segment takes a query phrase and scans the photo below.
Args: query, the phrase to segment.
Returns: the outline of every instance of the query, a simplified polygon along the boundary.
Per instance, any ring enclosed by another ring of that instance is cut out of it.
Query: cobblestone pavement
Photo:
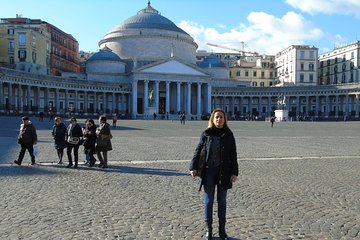
[[[52,123],[32,119],[38,130],[40,154],[34,167],[29,165],[30,160],[27,152],[22,166],[12,165],[20,150],[15,140],[21,119],[0,117],[0,192],[1,196],[0,213],[0,239],[203,239],[204,227],[202,216],[202,193],[198,193],[199,179],[192,180],[188,171],[188,164],[201,132],[208,123],[201,121],[187,122],[185,126],[176,121],[119,121],[117,129],[113,129],[113,150],[108,154],[111,160],[109,169],[89,168],[82,164],[79,169],[69,169],[62,165],[58,165],[50,132]],[[240,173],[238,181],[228,193],[227,232],[234,239],[360,239],[360,167],[359,158],[360,126],[359,122],[305,123],[294,122],[276,123],[272,129],[268,122],[230,122],[230,126],[236,136]],[[80,147],[80,158],[83,163],[84,157]],[[217,237],[217,222],[214,222],[215,233]]]

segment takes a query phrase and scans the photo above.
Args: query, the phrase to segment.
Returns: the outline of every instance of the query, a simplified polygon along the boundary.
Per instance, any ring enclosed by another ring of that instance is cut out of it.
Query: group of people
[[[192,177],[199,176],[201,179],[199,192],[204,187],[204,218],[206,226],[206,239],[213,239],[213,209],[215,193],[216,192],[218,208],[219,236],[221,240],[225,240],[229,239],[225,229],[226,219],[226,209],[227,191],[232,188],[233,183],[237,180],[239,168],[238,168],[236,142],[233,134],[228,125],[226,114],[222,109],[214,109],[208,122],[208,126],[202,133],[191,161],[189,169]],[[52,133],[54,139],[60,165],[62,161],[64,149],[67,148],[67,154],[69,162],[68,167],[73,167],[72,154],[70,153],[74,152],[74,157],[75,163],[74,168],[78,167],[78,152],[80,144],[84,144],[84,152],[91,168],[96,162],[94,155],[96,153],[100,163],[99,167],[108,168],[107,152],[112,150],[110,125],[106,121],[106,116],[102,115],[99,119],[99,126],[97,127],[92,119],[87,119],[83,130],[79,125],[75,117],[70,118],[68,127],[63,124],[60,117],[55,117],[55,122]],[[36,131],[29,121],[29,117],[23,117],[23,123],[20,128],[19,141],[21,145],[21,150],[18,160],[14,163],[20,165],[25,152],[27,148],[31,157],[32,163],[36,163],[33,154],[33,146],[37,141]]]
[[[107,122],[107,118],[104,114],[99,117],[99,125],[97,128],[93,119],[87,119],[85,122],[85,127],[81,128],[74,116],[69,119],[69,125],[66,127],[59,116],[55,117],[55,123],[53,127],[52,134],[55,142],[55,146],[59,160],[58,164],[63,164],[63,157],[64,149],[67,149],[68,164],[67,167],[71,167],[78,168],[78,152],[80,145],[84,145],[84,153],[86,157],[86,163],[91,167],[95,166],[96,160],[93,154],[96,154],[100,163],[98,167],[108,168],[108,156],[107,158],[108,151],[112,151],[112,146],[111,142],[112,136],[110,126]],[[74,162],[73,164],[72,151],[74,155]]]
[[[84,145],[84,153],[86,157],[86,163],[92,168],[96,162],[95,153],[100,163],[97,167],[108,168],[108,151],[112,151],[112,145],[111,141],[112,137],[110,126],[107,122],[107,118],[104,114],[99,117],[99,126],[97,127],[93,119],[87,119],[83,128],[80,127],[75,117],[70,117],[68,127],[63,123],[60,116],[56,116],[54,119],[55,123],[52,129],[52,134],[54,141],[54,145],[57,152],[58,160],[59,158],[58,164],[63,164],[64,149],[66,148],[68,163],[67,168],[71,167],[78,168],[79,156],[78,152],[81,145]],[[24,157],[26,150],[28,150],[31,160],[31,164],[34,165],[35,161],[34,147],[37,143],[37,134],[35,129],[28,116],[23,116],[18,137],[18,143],[22,146],[17,160],[13,162],[20,166]],[[72,152],[74,156],[74,163],[73,160]]]

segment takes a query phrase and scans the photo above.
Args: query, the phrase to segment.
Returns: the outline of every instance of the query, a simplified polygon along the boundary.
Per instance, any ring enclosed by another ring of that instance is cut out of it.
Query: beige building
[[[21,23],[17,24],[16,20],[23,21],[23,18],[19,17],[18,18],[9,20],[7,19],[1,19],[0,26],[0,65],[3,66],[27,72],[43,74],[49,74],[50,60],[50,53],[51,37],[46,28],[46,26],[42,25],[42,21],[36,19],[31,22]]]
[[[360,41],[344,46],[336,48],[333,51],[321,54],[318,59],[319,60],[319,64],[318,81],[319,85],[340,84],[358,83],[359,79]]]
[[[292,45],[287,48],[276,54],[275,61],[277,74],[277,78],[279,82],[278,86],[285,86],[283,85],[292,86],[313,86],[317,85],[318,54],[318,50],[316,47],[305,45]]]

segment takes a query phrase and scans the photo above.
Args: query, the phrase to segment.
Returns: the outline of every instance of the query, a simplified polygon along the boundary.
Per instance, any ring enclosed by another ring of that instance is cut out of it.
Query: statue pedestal
[[[275,120],[279,122],[282,121],[287,121],[288,119],[288,110],[275,110],[275,115],[276,119]]]

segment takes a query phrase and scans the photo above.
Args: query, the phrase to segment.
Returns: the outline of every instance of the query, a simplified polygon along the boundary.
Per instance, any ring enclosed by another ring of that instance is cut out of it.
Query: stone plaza
[[[190,178],[188,166],[202,130],[207,126],[207,121],[188,121],[182,126],[179,121],[154,120],[120,120],[117,127],[112,129],[114,150],[109,153],[109,169],[89,168],[83,164],[85,158],[81,146],[79,152],[81,165],[77,170],[56,164],[57,158],[51,135],[52,122],[47,119],[41,122],[35,117],[30,118],[37,129],[40,152],[35,166],[29,165],[30,158],[27,152],[21,167],[13,164],[18,155],[20,148],[16,140],[21,117],[0,117],[0,193],[2,197],[0,208],[0,239],[193,239],[203,239],[204,229],[202,199],[203,193],[198,193],[199,179]],[[240,173],[238,180],[228,194],[227,223],[227,234],[234,239],[360,239],[360,157],[360,122],[278,122],[271,129],[270,122],[230,121],[229,125],[236,138]],[[217,220],[214,225],[217,237]],[[214,208],[214,220],[218,211]],[[84,118],[77,121],[83,124]]]

